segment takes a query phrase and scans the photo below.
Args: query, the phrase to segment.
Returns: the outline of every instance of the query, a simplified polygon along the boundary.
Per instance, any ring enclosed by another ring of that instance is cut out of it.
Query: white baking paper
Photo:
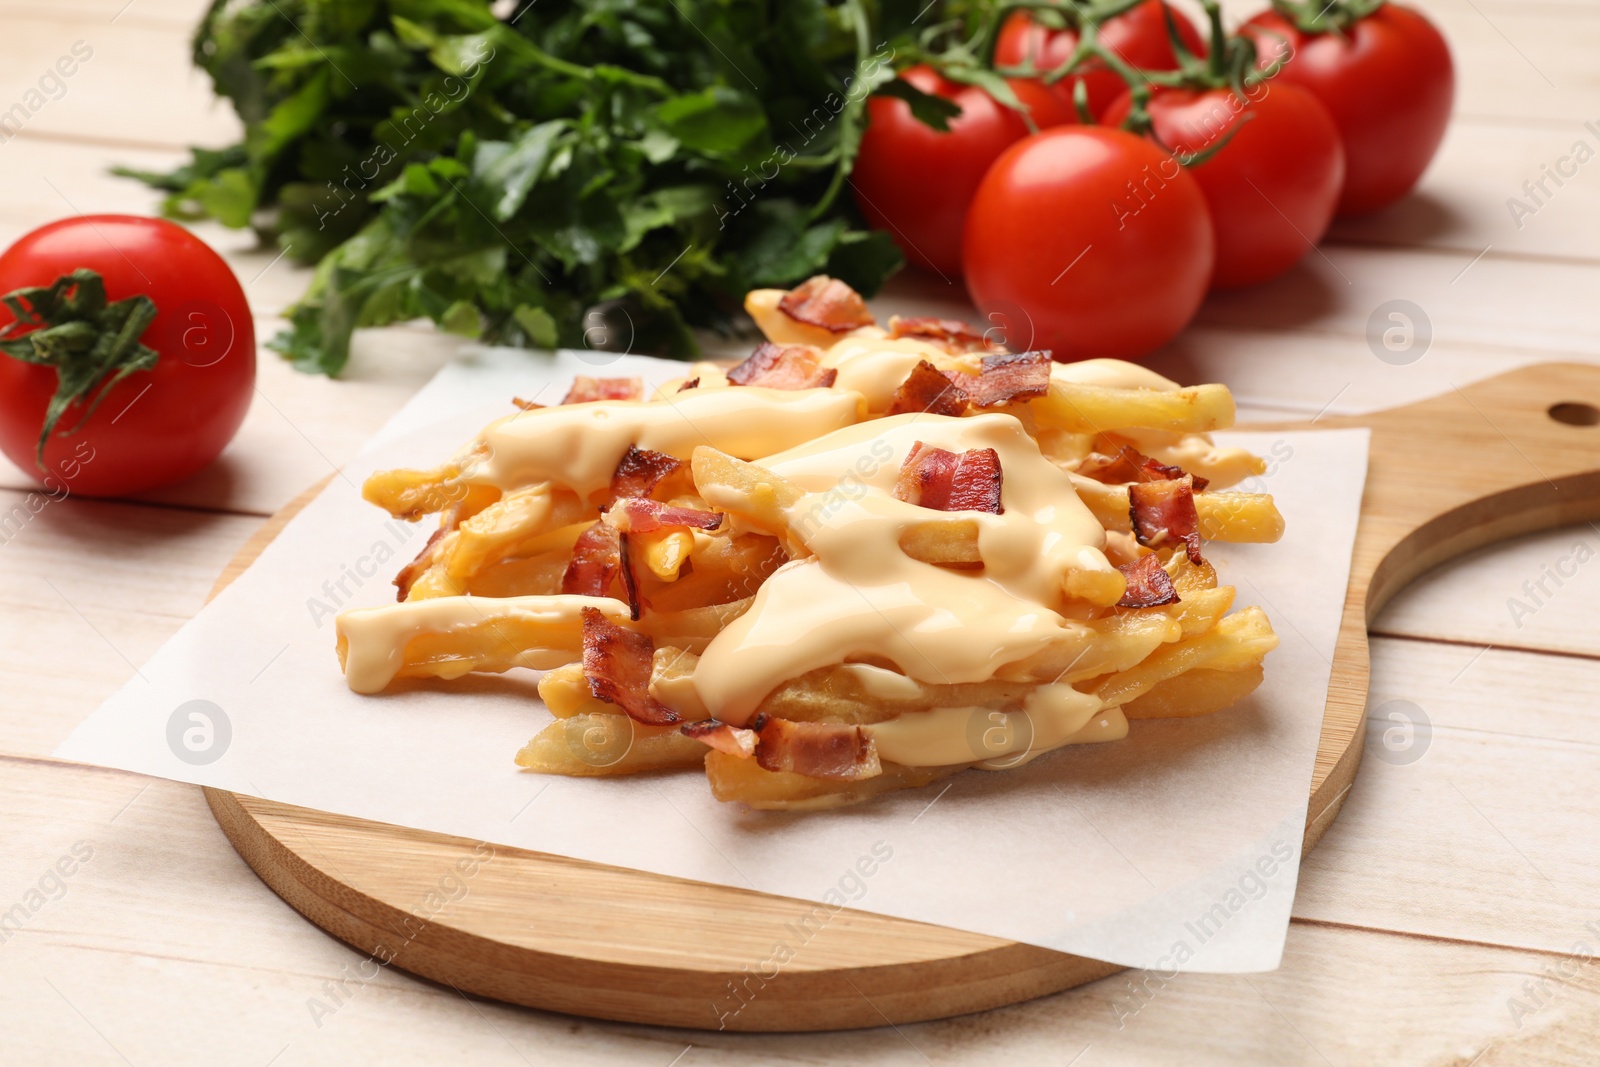
[[[1239,591],[1237,606],[1263,605],[1282,638],[1259,692],[1231,710],[1194,720],[1135,722],[1126,741],[1067,749],[1005,773],[974,772],[853,808],[810,814],[764,813],[715,802],[699,772],[595,780],[539,776],[517,770],[512,755],[548,721],[530,672],[421,683],[375,698],[349,693],[334,656],[334,611],[392,601],[391,575],[425,542],[428,526],[398,523],[359,498],[359,485],[375,469],[437,464],[518,396],[553,403],[574,373],[641,374],[657,382],[682,374],[682,364],[582,353],[545,357],[484,349],[443,370],[268,548],[253,567],[188,624],[60,747],[56,755],[368,819],[818,902],[828,909],[846,906],[1009,938],[1125,965],[1216,972],[1271,970],[1280,958],[1295,888],[1303,823],[1366,468],[1368,435],[1362,430],[1224,435],[1268,458],[1272,470],[1247,488],[1274,493],[1289,528],[1274,546],[1207,545],[1208,556]]]

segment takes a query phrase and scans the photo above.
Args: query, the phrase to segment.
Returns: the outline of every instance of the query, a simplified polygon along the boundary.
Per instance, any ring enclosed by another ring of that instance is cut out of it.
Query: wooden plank
[[[1329,234],[1329,242],[1448,250],[1474,257],[1489,247],[1491,254],[1595,260],[1599,253],[1592,238],[1600,224],[1600,117],[1597,111],[1592,128],[1577,120],[1546,124],[1490,122],[1459,116],[1453,121],[1436,160],[1412,196],[1374,215],[1337,221]]]
[[[1446,564],[1419,580],[1375,621],[1374,629],[1382,633],[1460,642],[1476,647],[1519,648],[1555,651],[1584,656],[1600,656],[1600,637],[1594,629],[1595,606],[1600,600],[1600,533],[1590,524],[1530,535],[1474,552]]]
[[[17,903],[76,841],[87,842],[94,854],[0,951],[0,977],[12,1008],[0,1037],[0,1057],[14,1063],[42,1061],[44,1050],[88,1064],[157,1063],[314,1063],[383,1059],[412,1064],[441,1061],[666,1064],[692,1046],[684,1063],[1053,1063],[1134,1064],[1341,1063],[1464,1063],[1493,1045],[1478,1064],[1589,1063],[1600,993],[1597,969],[1567,964],[1566,950],[1586,933],[1574,929],[1559,953],[1542,953],[1300,922],[1291,926],[1283,969],[1263,976],[1125,974],[1064,994],[985,1014],[927,1024],[834,1034],[752,1036],[617,1026],[464,1000],[448,989],[365,963],[362,956],[325,937],[271,896],[224,843],[195,789],[114,772],[6,760],[0,778],[0,815],[13,832],[0,859],[0,906]],[[1530,1002],[1524,984],[1544,979],[1542,1007],[1516,1024],[1507,1001]],[[1326,874],[1308,869],[1301,892],[1319,893]],[[1401,819],[1375,805],[1366,811],[1393,830]],[[1547,979],[1558,966],[1573,972],[1566,982]]]
[[[91,710],[134,675],[137,667],[202,606],[217,572],[260,523],[254,518],[179,509],[102,503],[73,499],[50,502],[42,496],[0,490],[0,688],[6,695],[0,714],[6,752],[45,755]]]
[[[1381,638],[1373,640],[1373,672],[1366,757],[1340,818],[1306,861],[1294,912],[1300,918],[1564,953],[1589,921],[1600,920],[1592,890],[1600,880],[1600,845],[1588,829],[1600,815],[1600,796],[1591,786],[1600,770],[1600,727],[1594,719],[1592,695],[1600,681],[1600,661]]]
[[[115,22],[56,16],[36,9],[5,14],[6,33],[0,37],[0,114],[9,113],[15,117],[4,133],[7,140],[20,129],[26,133],[181,147],[190,144],[220,145],[237,139],[241,128],[231,109],[212,100],[208,77],[192,68],[187,30],[174,21],[141,22],[130,15]]]

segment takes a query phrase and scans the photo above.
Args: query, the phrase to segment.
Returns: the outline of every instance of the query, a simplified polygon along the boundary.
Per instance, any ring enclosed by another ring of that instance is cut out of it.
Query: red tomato
[[[1312,94],[1294,85],[1273,81],[1250,88],[1251,99],[1242,99],[1229,90],[1157,90],[1148,106],[1156,140],[1184,159],[1222,145],[1213,155],[1190,169],[1204,193],[1216,234],[1216,264],[1211,287],[1231,288],[1261,283],[1290,269],[1323,237],[1333,218],[1344,180],[1344,156],[1338,131],[1328,113]],[[1105,123],[1118,126],[1127,116],[1132,99],[1126,92],[1105,114]]]
[[[965,275],[971,299],[989,318],[1008,317],[1006,344],[1051,350],[1062,361],[1096,357],[1138,358],[1161,346],[1189,323],[1205,294],[1214,262],[1214,234],[1199,183],[1156,145],[1120,129],[1097,127],[1059,127],[1030,137],[1011,147],[995,162],[979,189],[968,217],[964,246]]]
[[[1008,79],[1008,83],[1021,101],[1028,109],[1028,117],[1039,130],[1078,123],[1079,119],[1074,107],[1050,87],[1036,79]]]
[[[1204,37],[1188,17],[1159,0],[1148,0],[1101,25],[1100,42],[1132,67],[1148,70],[1175,70],[1179,65],[1167,28],[1165,12],[1170,12],[1184,45],[1197,57],[1208,54]],[[1024,10],[1012,13],[1002,28],[995,54],[996,67],[1019,66],[1031,60],[1037,69],[1048,70],[1068,61],[1080,40],[1075,29],[1053,30],[1035,23]],[[1120,76],[1099,64],[1091,64],[1081,73],[1062,79],[1049,87],[1074,115],[1073,88],[1080,79],[1086,83],[1090,113],[1097,118],[1128,87]]]
[[[0,256],[0,295],[25,287],[46,287],[80,267],[100,274],[110,303],[143,293],[155,303],[157,315],[140,340],[159,354],[154,368],[134,372],[109,389],[87,422],[73,433],[86,408],[82,399],[70,405],[45,445],[42,471],[36,462],[38,440],[57,381],[56,369],[0,355],[0,449],[14,464],[40,478],[51,491],[100,496],[130,494],[173,482],[199,471],[217,457],[241,424],[253,394],[255,371],[254,323],[242,288],[222,258],[186,229],[163,219],[106,215],[64,219],[31,232]],[[14,324],[9,309],[0,308],[0,328]]]
[[[905,101],[876,95],[868,100],[869,121],[851,177],[856,200],[869,225],[889,232],[909,261],[948,276],[959,275],[963,224],[970,200],[988,167],[1004,149],[1030,132],[1020,113],[999,103],[984,90],[945,79],[931,68],[917,65],[899,76],[923,92],[950,100],[961,108],[961,114],[950,120],[948,132],[939,132],[914,117]]]
[[[1327,108],[1343,138],[1347,168],[1345,187],[1339,206],[1340,214],[1362,214],[1380,209],[1404,196],[1419,180],[1442,141],[1454,98],[1454,69],[1447,42],[1429,20],[1412,9],[1388,3],[1353,24],[1343,34],[1302,34],[1292,23],[1274,12],[1259,13],[1240,29],[1256,39],[1264,64],[1291,47],[1292,57],[1273,81],[1286,81],[1309,89]]]

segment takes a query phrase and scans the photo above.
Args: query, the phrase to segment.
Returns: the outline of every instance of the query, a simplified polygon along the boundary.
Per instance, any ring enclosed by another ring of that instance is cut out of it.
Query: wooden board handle
[[[1524,533],[1600,518],[1600,366],[1562,363],[1530,366],[1410,405],[1373,414],[1317,420],[1320,427],[1369,427],[1372,431],[1369,474],[1352,562],[1351,582],[1335,660],[1327,720],[1319,750],[1306,838],[1309,848],[1331,822],[1360,762],[1368,682],[1367,627],[1394,595],[1426,571],[1465,552]]]

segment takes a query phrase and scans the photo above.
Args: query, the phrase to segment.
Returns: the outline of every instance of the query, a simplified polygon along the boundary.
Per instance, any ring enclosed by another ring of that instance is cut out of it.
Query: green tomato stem
[[[142,294],[108,303],[100,274],[81,268],[57,279],[51,286],[22,288],[0,298],[16,320],[0,332],[0,353],[23,362],[54,367],[58,386],[48,405],[37,445],[36,466],[45,473],[44,452],[48,439],[69,407],[80,399],[86,403],[78,422],[60,434],[66,437],[80,430],[117,382],[136,372],[153,369],[160,355],[139,341],[158,313],[152,299]],[[12,336],[20,328],[26,332]]]

